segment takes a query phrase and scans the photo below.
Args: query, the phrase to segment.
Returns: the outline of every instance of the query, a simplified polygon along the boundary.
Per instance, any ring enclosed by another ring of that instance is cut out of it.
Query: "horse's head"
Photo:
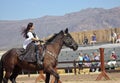
[[[47,40],[46,44],[50,44],[54,42],[59,41],[62,39],[63,43],[64,46],[65,44],[65,46],[70,48],[74,50],[77,50],[78,46],[78,45],[72,37],[68,31],[68,27],[65,31],[60,31],[59,33],[55,34],[50,38]]]
[[[77,50],[78,46],[78,45],[72,37],[70,33],[68,32],[68,28],[66,28],[66,30],[64,32],[64,40],[63,41],[64,45],[74,50],[74,51]]]

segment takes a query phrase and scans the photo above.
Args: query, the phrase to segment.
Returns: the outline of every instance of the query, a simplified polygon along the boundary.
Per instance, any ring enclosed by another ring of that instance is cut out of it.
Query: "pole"
[[[74,73],[76,76],[76,61],[74,59]]]
[[[102,76],[103,77],[107,80],[111,80],[110,79],[106,73],[104,63],[104,48],[99,48],[100,52],[100,56],[101,68],[101,72],[98,76],[96,80],[101,80]]]

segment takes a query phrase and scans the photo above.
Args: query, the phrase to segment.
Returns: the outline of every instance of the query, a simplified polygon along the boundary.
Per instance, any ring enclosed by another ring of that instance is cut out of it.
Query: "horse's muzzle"
[[[73,47],[73,49],[75,52],[78,48],[78,45],[76,43]]]

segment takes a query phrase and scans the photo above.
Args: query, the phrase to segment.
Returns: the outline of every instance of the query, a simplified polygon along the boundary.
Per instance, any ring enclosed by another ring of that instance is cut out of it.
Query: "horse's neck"
[[[54,44],[54,48],[56,51],[56,53],[58,56],[62,48],[63,44],[63,39],[61,39],[57,40]]]
[[[57,58],[62,48],[63,44],[63,36],[62,35],[54,39],[54,42],[52,42],[51,47],[53,49],[49,49],[56,55]]]

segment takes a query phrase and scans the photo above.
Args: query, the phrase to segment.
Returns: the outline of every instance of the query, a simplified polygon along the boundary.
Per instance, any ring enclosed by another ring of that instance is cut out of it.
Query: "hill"
[[[71,32],[85,31],[90,30],[96,30],[106,28],[111,28],[120,27],[120,7],[116,7],[116,8],[109,9],[97,8],[91,8],[85,9],[80,11],[67,14],[66,14],[63,16],[46,16],[39,18],[34,19],[20,20],[14,20],[10,21],[4,20],[0,20],[0,49],[8,49],[14,47],[18,47],[22,46],[23,39],[21,35],[21,32],[22,28],[27,26],[28,22],[33,22],[35,24],[36,30],[37,33],[40,38],[46,37],[54,33],[59,32],[59,31],[68,27]]]

